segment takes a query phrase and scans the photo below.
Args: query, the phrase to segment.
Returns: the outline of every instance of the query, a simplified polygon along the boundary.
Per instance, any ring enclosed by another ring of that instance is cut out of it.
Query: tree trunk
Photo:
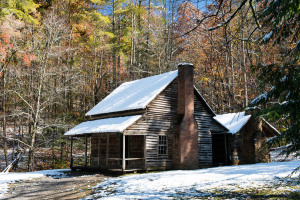
[[[32,130],[32,134],[31,141],[28,154],[27,171],[33,171],[33,166],[34,156],[35,144],[36,140],[37,128],[37,122],[34,122],[33,125]]]
[[[248,95],[247,78],[245,62],[245,45],[244,34],[245,36],[244,30],[245,26],[244,21],[245,16],[244,15],[244,9],[242,9],[241,16],[241,35],[242,41],[241,45],[242,51],[242,59],[241,64],[243,73],[244,85],[244,106],[245,108],[248,104]]]
[[[6,90],[5,92],[6,88],[6,72],[7,71],[3,70],[3,99],[2,103],[3,113],[3,148],[5,159],[6,166],[8,166],[9,162],[8,164],[8,159],[7,144],[7,140],[6,123],[7,123],[6,120]]]
[[[112,51],[113,68],[113,89],[115,89],[117,85],[116,84],[116,44],[117,43],[113,44]],[[112,7],[113,11],[112,16],[113,14],[112,21],[112,30],[114,37],[116,37],[115,24],[115,13],[114,13],[116,8],[114,7],[116,7],[115,2],[115,0],[113,0],[112,3]]]

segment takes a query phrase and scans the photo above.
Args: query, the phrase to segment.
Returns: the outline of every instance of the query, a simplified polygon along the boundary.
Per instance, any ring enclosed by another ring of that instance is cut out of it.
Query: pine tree
[[[264,6],[262,11],[259,16],[263,23],[268,29],[267,33],[262,37],[261,42],[262,44],[271,42],[275,45],[280,45],[283,52],[281,57],[276,59],[273,63],[266,65],[261,64],[252,68],[259,73],[259,79],[263,88],[269,87],[271,89],[251,102],[252,105],[265,104],[272,101],[263,112],[266,115],[280,121],[286,125],[286,127],[281,135],[270,141],[270,146],[278,145],[283,142],[287,144],[287,148],[283,153],[287,154],[296,153],[296,157],[300,155],[300,91],[300,62],[299,58],[300,54],[300,36],[299,38],[300,28],[299,24],[300,16],[300,2],[296,0],[279,0],[267,1],[259,0]]]

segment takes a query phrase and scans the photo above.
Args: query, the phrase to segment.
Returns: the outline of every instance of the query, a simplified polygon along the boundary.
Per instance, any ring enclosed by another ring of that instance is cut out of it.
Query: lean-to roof
[[[229,113],[215,116],[214,119],[220,123],[228,129],[230,133],[235,134],[241,130],[245,125],[248,121],[250,119],[251,115],[246,115],[245,112],[239,112],[237,113]],[[278,135],[280,135],[280,132],[263,118],[261,118],[263,121],[263,128],[265,132],[269,135],[266,137],[272,137]]]
[[[214,119],[220,123],[228,129],[230,133],[235,134],[241,130],[243,126],[247,123],[251,116],[252,115],[245,115],[245,112],[239,112],[237,113],[229,113],[215,116]]]
[[[90,134],[97,133],[118,132],[120,133],[130,126],[143,116],[140,115],[132,115],[134,116],[129,116],[112,118],[108,118],[90,121],[84,122],[76,126],[64,134],[67,135],[71,136],[78,135]]]

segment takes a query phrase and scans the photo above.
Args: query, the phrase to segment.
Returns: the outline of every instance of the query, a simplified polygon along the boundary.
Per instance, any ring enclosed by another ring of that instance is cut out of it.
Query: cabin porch
[[[126,135],[122,133],[99,133],[97,134],[88,134],[77,136],[71,136],[71,161],[70,165],[72,170],[81,169],[106,170],[124,172],[146,170],[145,143],[145,135]],[[77,150],[81,147],[81,151]],[[84,146],[84,152],[82,150]]]

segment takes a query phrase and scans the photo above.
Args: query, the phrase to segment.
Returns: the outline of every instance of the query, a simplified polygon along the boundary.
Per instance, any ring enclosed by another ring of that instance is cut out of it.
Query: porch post
[[[85,169],[87,166],[87,135],[85,135]]]
[[[72,154],[73,148],[73,136],[71,136],[71,143],[70,156],[71,160],[70,158],[70,168],[73,168],[73,158]]]
[[[144,164],[145,170],[147,170],[146,161],[146,151],[147,153],[146,146],[146,135],[144,135]]]
[[[122,159],[122,171],[125,172],[126,165],[125,158],[125,135],[123,132],[123,150],[122,154],[123,152]]]
[[[108,166],[109,162],[108,164],[109,150],[109,133],[106,133],[106,167],[108,170]]]
[[[98,143],[98,167],[100,167],[100,156],[101,150],[100,152],[100,147],[101,143],[100,145],[101,136],[100,138],[101,134],[99,134]]]

